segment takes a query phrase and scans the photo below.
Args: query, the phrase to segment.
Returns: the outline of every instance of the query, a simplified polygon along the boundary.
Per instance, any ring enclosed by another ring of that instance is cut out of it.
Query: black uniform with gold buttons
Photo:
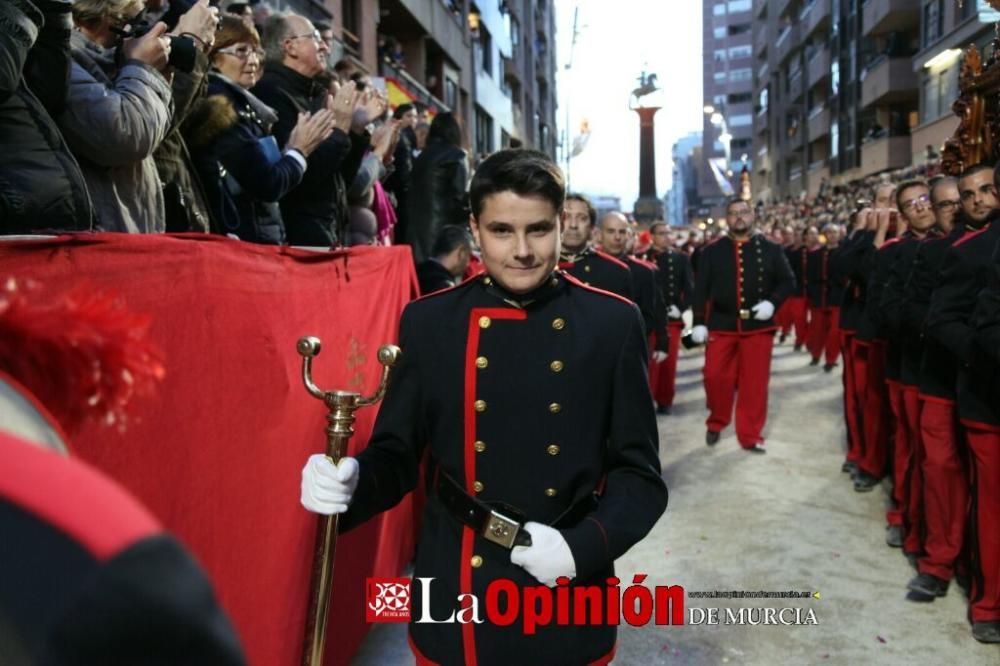
[[[634,301],[633,287],[631,273],[628,266],[622,261],[588,246],[578,254],[564,253],[560,256],[559,268],[569,275],[587,285],[613,293]]]
[[[660,285],[667,307],[673,305],[682,311],[691,306],[693,296],[694,282],[691,261],[687,254],[671,249],[656,255],[655,260],[659,270]]]
[[[776,328],[773,319],[762,321],[754,319],[751,308],[765,299],[771,302],[776,311],[795,290],[795,277],[782,248],[759,234],[755,234],[745,241],[736,241],[727,235],[706,246],[701,259],[702,268],[697,273],[694,303],[694,323],[707,325],[710,330],[745,333]]]
[[[599,585],[613,573],[613,561],[648,533],[667,505],[667,489],[660,475],[657,428],[646,373],[646,344],[642,321],[635,305],[556,273],[532,293],[515,297],[485,276],[474,278],[457,287],[411,303],[403,312],[400,327],[401,362],[395,368],[368,447],[357,456],[361,474],[350,508],[341,521],[343,530],[393,506],[416,485],[423,450],[430,449],[426,480],[429,498],[422,518],[414,578],[433,577],[430,607],[436,620],[452,615],[459,594],[476,594],[482,608],[488,583],[506,577],[523,587],[539,584],[528,572],[510,562],[510,551],[463,522],[445,496],[448,479],[462,494],[508,515],[556,526],[570,547],[578,574],[572,585]],[[544,626],[534,636],[524,635],[520,618],[512,626],[410,623],[413,645],[429,660],[444,664],[468,663],[473,653],[478,664],[580,664],[598,660],[614,649],[615,626]],[[420,587],[413,586],[412,606],[415,619],[423,603]]]

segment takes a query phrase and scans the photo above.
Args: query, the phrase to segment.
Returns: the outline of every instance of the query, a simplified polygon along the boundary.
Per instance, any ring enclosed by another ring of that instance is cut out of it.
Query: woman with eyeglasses
[[[185,126],[185,134],[212,208],[225,231],[247,241],[268,244],[284,244],[286,239],[285,229],[277,202],[301,182],[306,169],[306,158],[334,130],[334,117],[330,111],[322,110],[312,114],[301,113],[282,153],[270,131],[278,115],[249,91],[260,77],[262,58],[261,42],[257,30],[236,16],[223,16],[214,46],[209,53],[213,68],[209,76],[208,97],[192,114]]]

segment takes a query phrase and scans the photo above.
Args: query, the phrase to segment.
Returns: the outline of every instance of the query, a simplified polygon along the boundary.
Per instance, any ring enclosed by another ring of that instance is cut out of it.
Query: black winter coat
[[[251,93],[221,74],[214,72],[210,76],[208,98],[192,113],[191,122],[185,127],[199,175],[207,193],[213,215],[220,223],[222,233],[233,233],[247,241],[268,244],[283,244],[287,238],[278,202],[302,181],[303,169],[293,156],[285,154],[276,159],[264,146],[271,140],[270,129],[277,119],[276,114]]]
[[[281,200],[280,207],[285,226],[288,243],[294,245],[329,247],[344,239],[348,217],[347,188],[353,181],[370,142],[369,134],[346,133],[339,128],[308,157],[308,168],[300,184]],[[284,148],[301,112],[314,112],[323,108],[328,93],[319,83],[280,64],[268,63],[261,79],[251,92],[277,113],[278,119],[272,130],[280,148]]]
[[[469,176],[467,157],[464,150],[439,140],[433,140],[428,143],[425,149],[414,162],[407,197],[406,226],[396,238],[397,243],[410,244],[416,264],[430,257],[433,244],[440,229],[448,225],[465,226],[470,218],[467,191]]]
[[[0,234],[28,233],[47,230],[76,231],[92,229],[93,217],[91,203],[83,175],[52,118],[61,113],[66,101],[70,63],[71,2],[60,0],[11,0],[0,3],[0,158]]]

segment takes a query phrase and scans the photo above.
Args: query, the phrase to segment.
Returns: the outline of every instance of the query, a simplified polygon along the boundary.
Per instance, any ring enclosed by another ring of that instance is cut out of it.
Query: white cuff
[[[293,158],[296,162],[301,168],[304,173],[307,168],[307,161],[300,151],[291,147],[290,149],[286,150],[284,154]]]

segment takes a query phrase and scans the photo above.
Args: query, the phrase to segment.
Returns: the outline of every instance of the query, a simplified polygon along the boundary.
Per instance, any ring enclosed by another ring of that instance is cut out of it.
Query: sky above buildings
[[[620,195],[623,208],[630,211],[638,193],[639,128],[637,115],[627,107],[629,98],[644,67],[658,76],[658,83],[664,90],[663,108],[656,114],[656,162],[658,195],[663,198],[671,182],[671,146],[679,137],[702,128],[702,2],[698,0],[556,0],[558,87],[557,122],[561,131],[568,124],[575,137],[585,119],[590,126],[590,138],[583,151],[571,160],[569,176],[572,189],[594,195]],[[578,33],[569,70],[564,67],[569,60],[575,8],[579,8]]]

